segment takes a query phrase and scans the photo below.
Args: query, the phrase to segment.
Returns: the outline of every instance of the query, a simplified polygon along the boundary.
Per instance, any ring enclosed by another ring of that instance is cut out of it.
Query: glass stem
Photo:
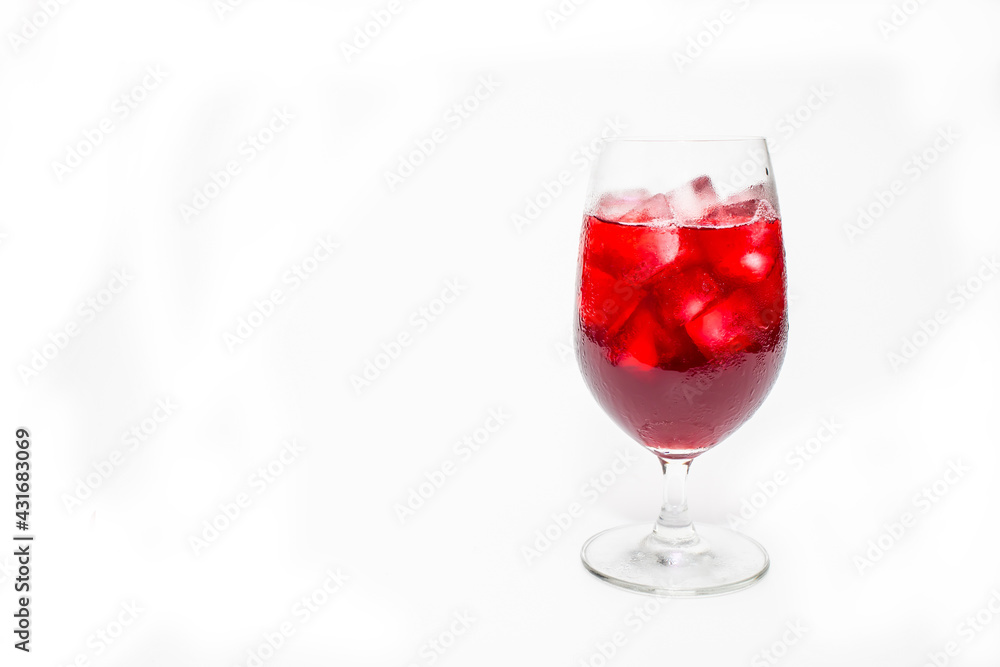
[[[697,538],[688,510],[686,495],[686,481],[692,459],[675,460],[669,459],[661,459],[664,478],[664,498],[662,507],[654,529],[654,535],[664,541],[676,544],[690,543]]]

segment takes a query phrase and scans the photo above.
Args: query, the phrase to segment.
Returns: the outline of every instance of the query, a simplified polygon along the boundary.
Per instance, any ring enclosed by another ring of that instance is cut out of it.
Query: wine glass
[[[609,140],[593,170],[584,219],[578,273],[576,347],[582,374],[596,400],[624,431],[659,458],[664,474],[664,502],[655,523],[614,528],[595,535],[582,547],[582,561],[592,573],[612,584],[635,591],[670,596],[712,595],[747,588],[764,575],[770,565],[767,553],[756,541],[726,528],[692,523],[684,494],[687,475],[692,459],[713,447],[749,419],[769,393],[783,360],[787,338],[786,277],[779,208],[765,139],[759,138],[688,140]]]

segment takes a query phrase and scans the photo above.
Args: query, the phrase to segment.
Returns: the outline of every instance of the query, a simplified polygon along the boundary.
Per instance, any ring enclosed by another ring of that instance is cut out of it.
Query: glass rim
[[[766,137],[761,135],[746,135],[744,136],[695,137],[680,137],[676,138],[666,137],[614,137],[605,139],[606,143],[626,143],[630,142],[639,143],[683,143],[728,142],[732,143],[754,141],[758,141],[767,142]]]

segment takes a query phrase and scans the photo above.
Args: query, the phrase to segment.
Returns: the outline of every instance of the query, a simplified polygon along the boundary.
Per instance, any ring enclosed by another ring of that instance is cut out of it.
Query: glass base
[[[652,533],[648,523],[608,529],[590,538],[583,546],[581,557],[586,568],[595,575],[610,584],[633,591],[661,596],[682,597],[717,595],[737,591],[748,587],[764,576],[769,566],[769,558],[763,547],[751,538],[722,527],[709,525],[695,526],[695,537],[680,543],[669,542]]]

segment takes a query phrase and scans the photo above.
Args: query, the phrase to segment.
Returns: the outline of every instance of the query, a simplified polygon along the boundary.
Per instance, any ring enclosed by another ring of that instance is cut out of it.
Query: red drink
[[[779,216],[767,201],[745,195],[743,200],[717,204],[707,178],[693,181],[686,198],[663,194],[645,198],[604,197],[585,219],[580,258],[577,345],[582,372],[596,399],[624,430],[663,458],[688,459],[714,446],[749,418],[764,400],[777,375],[784,356],[787,331],[784,257]],[[707,206],[698,201],[700,188],[707,190]],[[687,214],[694,206],[698,213],[694,218]]]

